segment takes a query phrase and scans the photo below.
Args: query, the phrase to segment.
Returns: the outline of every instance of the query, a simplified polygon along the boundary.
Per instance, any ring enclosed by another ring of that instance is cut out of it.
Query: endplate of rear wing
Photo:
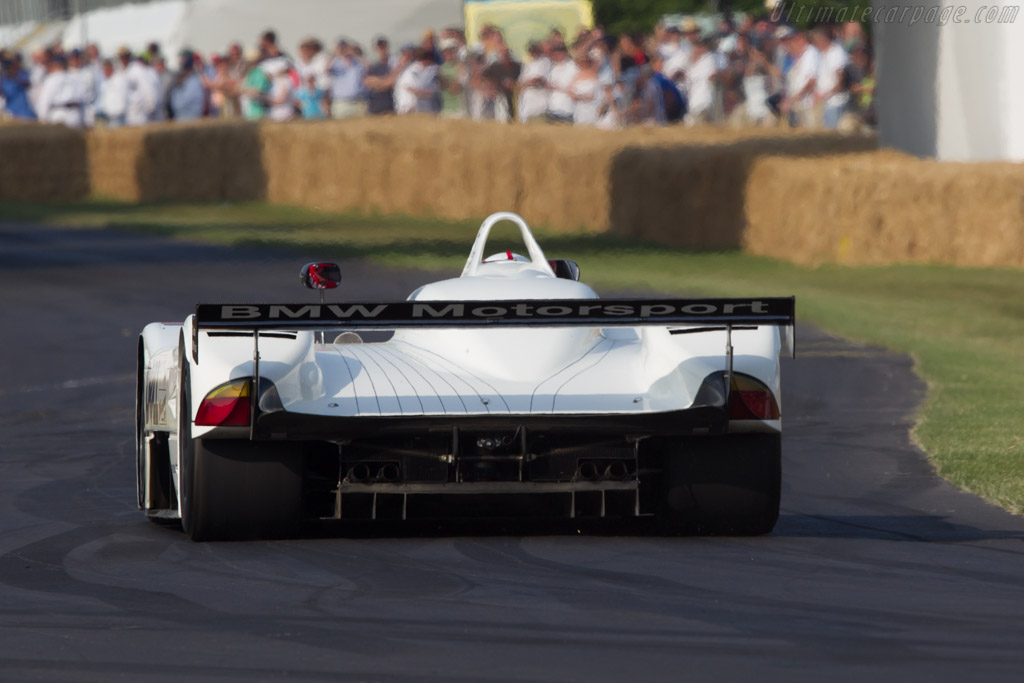
[[[692,325],[707,325],[725,329],[729,339],[727,352],[731,354],[731,336],[734,326],[773,325],[783,328],[783,351],[795,355],[795,297],[775,297],[751,299],[725,298],[688,299],[601,299],[454,301],[351,302],[328,304],[197,304],[193,327],[193,361],[199,363],[199,330],[250,330],[255,331],[281,329],[289,330],[334,328],[386,330],[404,328],[517,327],[560,327],[564,326],[617,327]]]

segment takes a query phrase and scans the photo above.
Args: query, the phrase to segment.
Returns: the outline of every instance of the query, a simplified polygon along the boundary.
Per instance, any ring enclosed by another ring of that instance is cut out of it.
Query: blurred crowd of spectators
[[[368,51],[348,39],[326,48],[317,38],[304,39],[294,57],[283,52],[273,31],[265,31],[250,50],[236,43],[207,58],[190,50],[182,51],[171,63],[156,43],[139,53],[123,47],[113,56],[102,56],[96,45],[65,51],[58,46],[34,52],[28,64],[17,52],[0,53],[0,108],[6,117],[43,120],[75,127],[139,125],[171,119],[184,121],[207,117],[284,120],[418,113],[506,122],[543,120],[609,128],[671,124],[780,125],[850,129],[873,125],[874,61],[860,23],[803,30],[773,24],[766,18],[746,17],[737,25],[724,18],[713,32],[701,31],[693,18],[674,26],[659,25],[650,35],[606,35],[599,27],[567,37],[557,30],[528,46],[528,55],[514,55],[497,27],[484,26],[477,40],[468,45],[461,28],[427,31],[419,44],[407,44],[394,51],[386,38],[378,37]]]

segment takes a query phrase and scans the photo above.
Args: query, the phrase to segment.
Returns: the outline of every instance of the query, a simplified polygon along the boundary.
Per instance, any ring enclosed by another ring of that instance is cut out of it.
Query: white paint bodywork
[[[259,376],[273,382],[288,413],[334,417],[434,416],[451,418],[495,415],[549,416],[591,414],[615,415],[686,410],[707,376],[727,369],[727,335],[723,329],[673,335],[667,327],[649,326],[632,328],[517,328],[403,329],[381,343],[334,343],[330,332],[324,344],[314,331],[300,330],[286,337],[259,336]],[[513,214],[497,214],[483,224],[462,276],[421,287],[408,298],[417,301],[482,301],[598,298],[592,289],[583,283],[557,278],[523,220]],[[206,330],[199,331],[200,361],[197,365],[189,352],[193,320],[191,316],[182,325],[150,324],[143,332],[146,431],[169,434],[172,469],[177,480],[177,447],[180,359],[190,364],[192,423],[202,396],[229,380],[254,376],[254,336],[214,336]],[[771,389],[781,408],[779,362],[782,347],[777,326],[733,330],[734,370],[760,379]],[[532,260],[483,261],[482,254],[491,225],[507,219],[519,225]],[[781,431],[781,420],[731,421],[729,431]],[[193,427],[193,437],[246,437],[248,428]]]

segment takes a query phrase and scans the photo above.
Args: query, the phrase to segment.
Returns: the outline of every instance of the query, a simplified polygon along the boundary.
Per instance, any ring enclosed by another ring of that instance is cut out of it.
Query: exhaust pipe
[[[579,467],[577,473],[578,477],[587,480],[594,480],[598,478],[599,474],[597,466],[592,462],[587,461],[579,464]]]
[[[381,468],[378,474],[378,479],[385,482],[393,482],[397,481],[400,475],[400,471],[398,465],[394,464],[384,464]]]
[[[604,476],[609,479],[614,479],[618,480],[626,478],[628,475],[628,468],[625,462],[618,460],[614,460],[605,468]]]
[[[371,478],[371,471],[369,466],[364,463],[358,463],[349,469],[348,477],[351,481],[360,482],[365,482]]]

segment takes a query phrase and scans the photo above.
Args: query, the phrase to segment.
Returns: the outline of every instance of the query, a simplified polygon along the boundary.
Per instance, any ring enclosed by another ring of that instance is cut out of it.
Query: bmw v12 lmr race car
[[[336,264],[310,263],[300,273],[307,287],[320,290],[319,304],[202,304],[181,324],[150,323],[142,332],[138,349],[137,422],[138,505],[153,519],[178,519],[192,540],[281,537],[297,533],[305,519],[421,519],[442,516],[508,516],[531,514],[571,517],[658,516],[671,531],[722,534],[763,534],[773,529],[779,511],[781,420],[779,357],[793,348],[794,299],[601,299],[583,282],[573,261],[548,260],[521,217],[501,212],[483,222],[461,276],[420,287],[403,302],[325,302],[324,291],[336,288],[342,277]],[[506,251],[484,259],[488,232],[500,220],[517,224],[529,258]]]

